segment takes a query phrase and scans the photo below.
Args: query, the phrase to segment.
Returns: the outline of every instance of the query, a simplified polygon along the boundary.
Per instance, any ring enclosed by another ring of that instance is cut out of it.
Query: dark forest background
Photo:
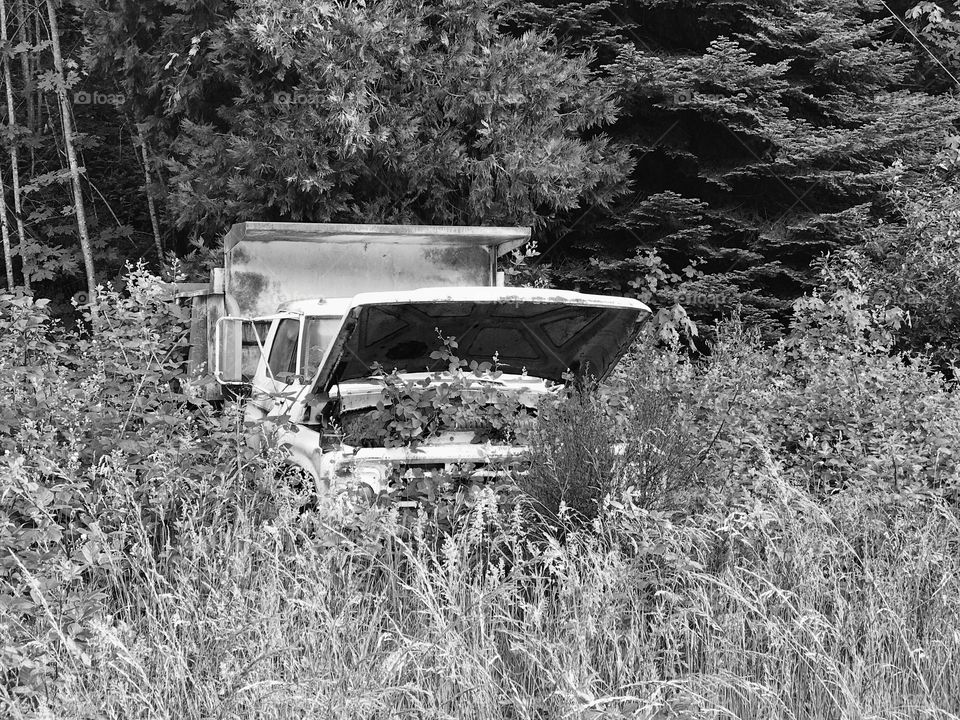
[[[772,338],[786,326],[792,302],[825,281],[855,286],[880,306],[909,312],[899,332],[905,347],[931,350],[944,369],[954,365],[960,330],[960,207],[955,190],[959,161],[960,15],[948,4],[862,0],[653,0],[581,2],[470,0],[307,2],[291,0],[121,2],[12,0],[4,3],[5,149],[3,164],[7,280],[55,300],[65,312],[73,293],[117,277],[127,261],[142,259],[168,273],[179,256],[179,272],[202,280],[226,228],[242,220],[533,225],[536,247],[513,259],[519,280],[640,297],[681,325],[687,314],[702,327],[731,310]]]

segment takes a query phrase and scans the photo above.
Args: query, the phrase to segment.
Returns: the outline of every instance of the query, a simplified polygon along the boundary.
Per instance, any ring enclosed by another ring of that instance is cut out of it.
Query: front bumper
[[[318,469],[321,479],[333,486],[347,482],[366,484],[375,494],[386,490],[391,483],[405,478],[430,476],[434,474],[452,475],[457,474],[461,477],[478,479],[502,476],[507,468],[523,462],[529,453],[527,447],[484,444],[444,444],[440,445],[422,445],[414,449],[406,447],[388,448],[357,448],[346,446],[320,454]]]

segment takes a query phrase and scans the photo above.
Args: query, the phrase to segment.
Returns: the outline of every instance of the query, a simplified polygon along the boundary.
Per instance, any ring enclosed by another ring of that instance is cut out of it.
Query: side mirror
[[[218,319],[215,328],[214,377],[220,384],[242,384],[243,334],[244,322],[251,322],[245,318],[225,316]]]

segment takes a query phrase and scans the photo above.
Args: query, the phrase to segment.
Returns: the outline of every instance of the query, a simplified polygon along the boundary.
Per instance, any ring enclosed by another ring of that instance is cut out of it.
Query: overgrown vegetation
[[[376,409],[363,413],[364,424],[345,438],[351,444],[360,445],[372,440],[381,447],[407,446],[414,447],[444,431],[471,430],[476,441],[495,440],[503,442],[513,439],[517,431],[519,416],[525,410],[520,395],[504,393],[498,389],[497,381],[502,375],[496,356],[489,361],[466,360],[458,357],[458,344],[455,337],[444,337],[437,329],[439,349],[433,351],[430,356],[441,368],[420,379],[408,379],[395,368],[388,372],[377,364],[374,369],[382,388]]]
[[[269,717],[690,718],[951,718],[960,716],[960,523],[955,445],[960,429],[957,392],[922,359],[893,350],[892,317],[863,294],[835,285],[800,306],[789,338],[772,348],[734,322],[720,327],[713,357],[698,363],[648,344],[637,349],[608,383],[541,414],[532,441],[535,464],[518,491],[476,490],[466,511],[451,517],[445,533],[428,514],[410,523],[391,505],[371,506],[346,493],[304,503],[300,488],[284,484],[275,451],[247,449],[243,423],[235,413],[213,414],[179,370],[180,311],[163,300],[154,279],[134,270],[123,292],[106,291],[91,333],[68,331],[51,321],[42,302],[2,295],[0,529],[0,714],[11,717]]]

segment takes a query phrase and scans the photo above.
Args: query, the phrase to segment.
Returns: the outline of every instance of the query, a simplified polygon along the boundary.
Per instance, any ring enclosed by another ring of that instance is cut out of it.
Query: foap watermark
[[[722,307],[728,307],[736,303],[737,297],[732,293],[681,292],[676,297],[676,302],[685,307],[713,307],[717,308]]]
[[[699,92],[692,89],[684,89],[674,92],[672,99],[672,104],[677,105],[681,105],[706,102],[719,102],[726,99],[724,95]]]
[[[75,91],[73,97],[74,104],[79,105],[106,105],[117,106],[123,104],[126,100],[124,93],[107,93],[96,91]]]
[[[277,105],[307,105],[318,104],[322,101],[322,97],[320,93],[291,92],[275,92],[273,95],[273,103]]]

